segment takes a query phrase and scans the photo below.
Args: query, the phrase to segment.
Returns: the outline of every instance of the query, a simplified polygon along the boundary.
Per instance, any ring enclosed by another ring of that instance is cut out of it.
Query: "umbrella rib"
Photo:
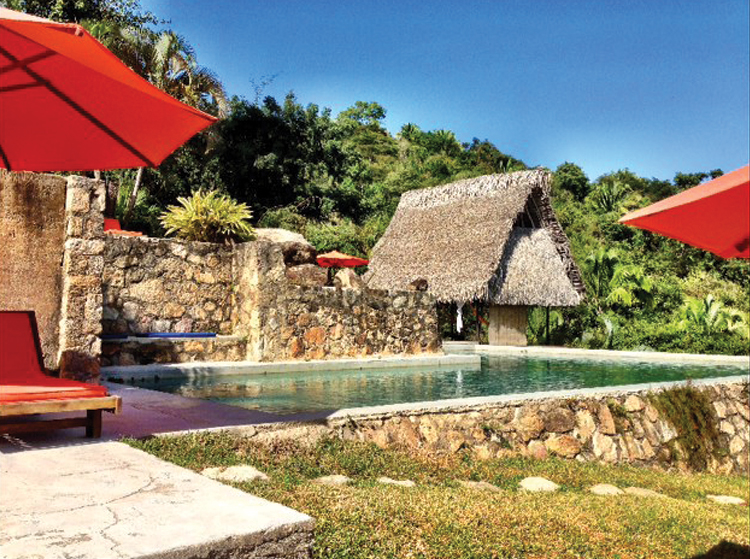
[[[9,171],[11,171],[11,165],[1,145],[0,146],[0,158],[2,158],[5,168]]]
[[[45,59],[58,54],[54,51],[50,50],[46,50],[46,51],[22,60],[17,60],[6,66],[0,68],[0,75],[11,71],[15,69],[26,69],[27,66],[31,64]]]
[[[23,66],[23,70],[38,82],[80,114],[99,129],[108,135],[114,140],[148,165],[148,166],[155,167],[154,163],[120,136],[93,115],[87,111],[67,95],[42,76],[30,68]],[[0,52],[15,63],[18,59],[0,45]]]
[[[0,93],[4,93],[9,92],[25,89],[36,87],[41,87],[43,84],[35,83],[31,83],[27,84],[19,84],[10,86],[0,87]]]

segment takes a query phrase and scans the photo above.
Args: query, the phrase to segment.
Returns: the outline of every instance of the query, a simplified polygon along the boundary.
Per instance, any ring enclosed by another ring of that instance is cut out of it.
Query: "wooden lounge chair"
[[[45,374],[35,315],[33,311],[0,311],[0,433],[11,434],[86,426],[86,437],[101,437],[101,411],[121,412],[121,399],[116,396],[108,396],[104,386],[53,377]],[[40,421],[6,422],[7,417],[73,411],[87,411],[86,417],[77,417]]]

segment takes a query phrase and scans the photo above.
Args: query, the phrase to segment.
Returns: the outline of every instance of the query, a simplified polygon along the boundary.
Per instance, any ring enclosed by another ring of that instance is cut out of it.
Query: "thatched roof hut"
[[[427,288],[439,301],[462,303],[480,299],[494,305],[553,306],[575,306],[582,300],[584,289],[579,270],[571,256],[568,241],[552,210],[549,199],[550,173],[539,170],[483,176],[433,188],[405,192],[386,232],[374,248],[366,280],[369,287],[377,289],[408,289],[412,283],[426,280]]]

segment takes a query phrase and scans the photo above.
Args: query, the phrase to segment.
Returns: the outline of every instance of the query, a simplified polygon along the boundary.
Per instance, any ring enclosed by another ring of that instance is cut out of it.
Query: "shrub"
[[[245,204],[237,202],[228,196],[217,191],[211,191],[204,193],[200,190],[193,193],[190,198],[182,197],[178,198],[179,206],[172,205],[161,215],[161,222],[165,229],[168,236],[173,234],[179,238],[195,241],[212,242],[223,242],[252,240],[255,236],[254,231],[249,222],[252,215],[251,211]]]

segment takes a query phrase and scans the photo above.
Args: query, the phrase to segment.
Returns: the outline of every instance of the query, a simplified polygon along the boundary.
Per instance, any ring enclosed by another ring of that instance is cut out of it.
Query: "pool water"
[[[747,374],[747,367],[740,366],[650,363],[629,360],[613,361],[517,356],[482,356],[481,368],[431,369],[411,368],[325,372],[310,372],[204,376],[193,378],[149,380],[136,383],[142,387],[282,415],[401,403],[508,394],[718,377]]]

